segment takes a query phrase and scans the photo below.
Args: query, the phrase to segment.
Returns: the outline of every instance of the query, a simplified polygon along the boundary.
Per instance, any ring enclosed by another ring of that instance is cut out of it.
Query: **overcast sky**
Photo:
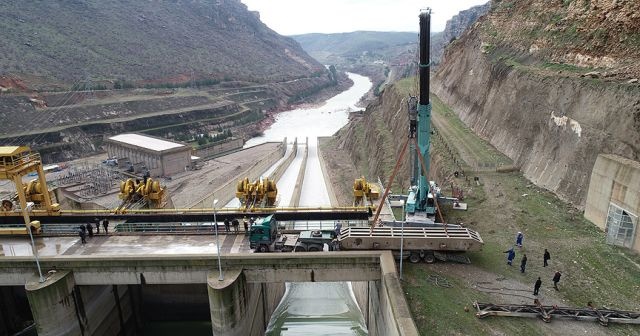
[[[462,10],[488,2],[487,0],[338,0],[241,0],[251,10],[259,11],[262,22],[281,35],[292,35],[310,33],[330,33],[349,32],[361,30],[376,31],[418,31],[418,16],[421,8],[431,7],[433,11],[432,20],[432,32],[442,31],[448,19]]]

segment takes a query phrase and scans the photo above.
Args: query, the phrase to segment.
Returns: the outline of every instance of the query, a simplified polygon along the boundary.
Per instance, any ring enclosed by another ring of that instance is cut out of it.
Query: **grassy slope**
[[[628,260],[640,265],[640,257],[630,251],[604,244],[604,234],[584,218],[580,212],[561,201],[551,193],[536,187],[517,173],[478,172],[482,186],[468,186],[466,201],[471,209],[466,212],[448,213],[449,222],[456,221],[466,223],[469,227],[479,231],[485,242],[484,251],[471,254],[473,265],[482,271],[491,273],[498,279],[507,278],[532,288],[537,276],[541,276],[544,282],[543,289],[548,297],[567,306],[585,306],[588,301],[593,301],[597,306],[640,311],[640,268]],[[447,274],[448,279],[456,288],[446,289],[435,287],[426,280],[427,275],[436,272],[432,265],[417,264],[407,266],[405,290],[421,333],[442,335],[459,334],[471,335],[508,334],[548,334],[541,321],[533,319],[497,318],[478,320],[470,313],[464,313],[463,306],[471,307],[472,301],[492,299],[485,294],[470,287],[469,281],[473,281],[473,274],[467,277]],[[518,272],[516,267],[506,267],[503,251],[512,245],[517,231],[525,232],[525,246],[516,257],[516,262],[520,260],[521,252],[529,253],[528,271],[523,275]],[[459,122],[453,122],[444,105],[437,103],[434,107],[434,115],[447,115],[448,134],[464,134],[456,139],[469,148],[489,145],[477,138]],[[595,334],[640,334],[638,326],[611,326],[605,329],[594,323]],[[563,271],[560,293],[548,289],[555,269]],[[552,255],[551,267],[542,268],[541,261],[544,248],[548,248]],[[479,152],[494,152],[491,148],[486,147]],[[435,141],[433,150],[438,150],[439,145]],[[471,270],[472,266],[459,265]],[[565,322],[556,321],[556,326]]]

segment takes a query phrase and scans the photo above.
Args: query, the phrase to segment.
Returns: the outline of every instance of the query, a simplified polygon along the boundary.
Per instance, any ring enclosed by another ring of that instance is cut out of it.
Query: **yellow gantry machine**
[[[165,203],[165,188],[160,185],[160,182],[149,177],[142,181],[134,179],[128,179],[120,183],[120,189],[119,198],[123,200],[122,204],[116,211],[116,212],[128,209],[132,205],[140,201],[144,202],[146,207],[153,209],[159,209],[164,207]]]
[[[362,203],[363,206],[367,206],[374,205],[372,201],[378,199],[380,195],[380,191],[377,185],[368,182],[363,175],[360,179],[355,179],[353,187],[354,199],[353,206],[358,206]]]
[[[0,179],[10,180],[14,182],[22,214],[24,218],[26,228],[39,231],[39,222],[30,222],[27,206],[27,202],[32,202],[50,213],[59,212],[59,204],[53,203],[47,185],[40,155],[26,146],[0,146]],[[26,186],[23,182],[23,177],[33,172],[37,173],[38,179],[29,182]],[[13,211],[11,202],[3,202],[0,213]]]
[[[238,181],[236,189],[236,196],[240,201],[243,207],[246,209],[269,207],[274,206],[277,198],[277,187],[275,181],[266,178],[262,178],[252,183],[249,181],[249,177]]]

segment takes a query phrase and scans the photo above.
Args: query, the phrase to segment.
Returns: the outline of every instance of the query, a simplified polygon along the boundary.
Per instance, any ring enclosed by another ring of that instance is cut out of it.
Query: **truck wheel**
[[[434,253],[426,253],[423,258],[426,263],[431,264],[435,262],[436,260],[434,255],[432,254]]]
[[[259,252],[264,253],[269,251],[269,249],[267,245],[259,245],[258,249],[256,250]]]
[[[415,252],[411,252],[409,256],[409,261],[412,263],[418,263],[420,261],[420,257],[419,253]]]
[[[304,247],[300,246],[296,246],[295,248],[295,252],[306,252],[306,249]]]
[[[321,248],[317,246],[310,246],[308,249],[309,252],[318,252],[322,251],[322,248]]]

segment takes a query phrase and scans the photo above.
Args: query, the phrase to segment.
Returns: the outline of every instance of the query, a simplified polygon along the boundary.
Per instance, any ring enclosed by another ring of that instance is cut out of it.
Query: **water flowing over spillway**
[[[305,335],[312,336],[359,336],[368,334],[364,317],[355,300],[349,283],[288,283],[285,295],[271,318],[267,330],[269,336]],[[320,168],[317,149],[317,136],[331,136],[347,123],[349,113],[358,109],[355,105],[370,89],[372,85],[369,79],[359,75],[348,73],[354,84],[350,89],[328,100],[321,107],[295,109],[278,114],[275,123],[265,131],[263,136],[249,140],[245,146],[251,146],[269,141],[281,141],[285,137],[291,142],[297,136],[299,144],[304,142],[308,136],[309,148],[305,176],[299,206],[330,206],[330,201],[325,181]]]

